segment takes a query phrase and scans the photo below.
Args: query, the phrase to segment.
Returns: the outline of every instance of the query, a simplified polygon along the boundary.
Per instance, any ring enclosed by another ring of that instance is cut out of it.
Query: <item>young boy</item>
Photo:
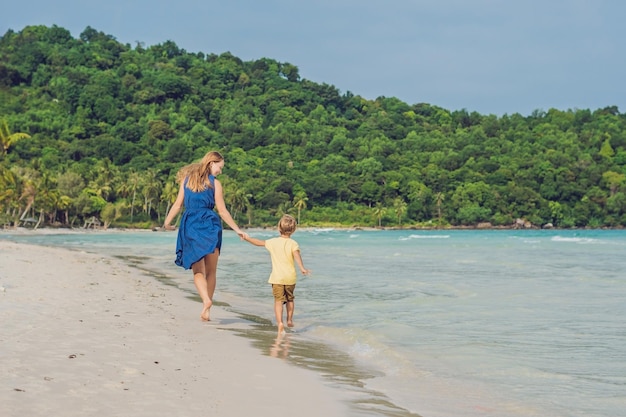
[[[303,275],[309,275],[311,271],[305,268],[302,260],[298,243],[290,237],[296,230],[296,221],[294,217],[289,215],[283,215],[278,223],[278,230],[281,236],[266,240],[262,240],[250,237],[246,234],[242,238],[252,244],[258,246],[264,246],[269,251],[272,264],[272,270],[268,282],[272,285],[272,289],[274,297],[274,308],[279,334],[284,333],[283,314],[283,305],[286,305],[287,321],[287,327],[293,327],[294,301],[294,293],[297,276],[294,261],[294,259]]]

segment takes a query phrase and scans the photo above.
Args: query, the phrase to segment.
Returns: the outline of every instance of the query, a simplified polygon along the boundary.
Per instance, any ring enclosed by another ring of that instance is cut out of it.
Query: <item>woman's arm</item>
[[[235,222],[227,209],[224,201],[223,192],[222,186],[220,180],[214,179],[215,202],[215,206],[219,215],[226,223],[229,227],[239,235],[243,237],[244,235],[247,236],[247,234],[241,231]]]
[[[164,222],[164,229],[169,230],[173,230],[176,228],[170,224],[178,213],[179,213],[182,207],[184,200],[184,181],[181,183],[177,197],[170,210]]]

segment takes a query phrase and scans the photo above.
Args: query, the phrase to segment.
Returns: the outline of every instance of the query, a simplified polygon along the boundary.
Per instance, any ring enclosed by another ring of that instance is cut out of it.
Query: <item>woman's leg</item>
[[[210,320],[209,314],[209,310],[212,304],[212,298],[209,293],[207,282],[207,275],[206,268],[207,258],[210,256],[208,255],[202,259],[192,265],[192,269],[194,278],[194,283],[201,299],[203,304],[203,308],[200,316],[202,320],[206,321]]]
[[[206,274],[207,294],[212,301],[216,287],[216,283],[217,277],[216,278],[217,271],[217,267],[219,256],[219,249],[216,249],[215,252],[204,257],[205,268]]]

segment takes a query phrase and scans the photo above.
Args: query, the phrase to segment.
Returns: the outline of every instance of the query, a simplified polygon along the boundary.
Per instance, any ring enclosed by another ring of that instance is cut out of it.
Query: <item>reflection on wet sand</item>
[[[291,344],[290,335],[286,333],[279,333],[271,346],[269,350],[269,356],[273,357],[285,359],[288,357]]]
[[[253,346],[257,347],[263,354],[285,360],[295,365],[319,372],[333,386],[353,394],[351,402],[354,416],[416,417],[420,416],[405,409],[401,408],[390,402],[384,394],[367,388],[366,381],[374,376],[371,371],[359,365],[347,354],[334,349],[330,346],[318,342],[308,338],[303,333],[290,331],[276,335],[276,328],[271,321],[253,315],[241,314],[241,317],[253,323],[248,329],[228,329],[251,340]]]

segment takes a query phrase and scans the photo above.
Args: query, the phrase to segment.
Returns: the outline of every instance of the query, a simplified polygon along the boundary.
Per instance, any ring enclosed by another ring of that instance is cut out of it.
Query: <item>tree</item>
[[[95,190],[97,195],[108,201],[114,190],[114,181],[118,178],[119,172],[117,166],[113,165],[109,159],[105,158],[98,161],[94,170],[97,172],[97,176],[94,180],[90,182],[89,187]]]
[[[400,197],[398,197],[394,199],[393,204],[394,211],[397,217],[398,221],[398,225],[401,226],[402,222],[402,217],[405,213],[407,209],[407,203]]]
[[[560,226],[562,221],[564,217],[562,205],[558,202],[554,201],[550,201],[549,204],[551,215],[552,220],[556,226]]]
[[[19,218],[20,221],[24,219],[30,211],[34,204],[37,193],[37,188],[35,182],[32,178],[27,178],[24,184],[19,200],[23,200],[26,202],[26,206],[23,211]]]
[[[622,192],[618,192],[607,199],[607,209],[612,213],[620,216],[626,213],[626,194]]]
[[[442,219],[442,213],[441,208],[442,204],[445,199],[445,195],[441,192],[438,192],[435,197],[438,215],[438,226],[441,227]]]
[[[79,196],[81,192],[85,187],[85,183],[81,175],[73,171],[68,171],[64,173],[59,175],[57,179],[57,186],[61,194],[61,195],[65,195],[71,198],[75,198]]]
[[[12,217],[11,214],[17,203],[18,195],[18,180],[13,172],[0,164],[0,209],[6,213],[5,221]]]
[[[234,192],[230,195],[232,199],[231,202],[231,206],[233,209],[233,213],[237,214],[241,212],[249,206],[249,199],[251,195],[242,188],[241,187],[237,187]]]
[[[387,208],[383,206],[380,202],[377,202],[373,210],[376,217],[378,221],[378,228],[382,227],[382,219],[386,213],[387,212]]]
[[[28,134],[19,132],[12,133],[9,128],[8,123],[5,119],[0,119],[0,142],[2,145],[2,153],[4,154],[8,153],[9,148],[19,140],[29,138],[31,137]]]
[[[308,201],[308,197],[307,197],[305,192],[298,192],[294,197],[293,204],[297,211],[298,220],[298,224],[300,224],[300,222],[301,210],[305,209],[307,206],[306,202]]]
[[[161,191],[162,184],[158,178],[156,170],[152,168],[148,168],[140,180],[140,184],[142,188],[141,191],[144,198],[144,203],[143,207],[148,216],[150,217],[152,209],[152,202],[156,200],[158,201]],[[160,214],[157,209],[157,217],[160,221]]]
[[[44,215],[48,217],[50,223],[55,222],[60,194],[55,181],[49,174],[49,172],[45,171],[41,174],[41,178],[38,182],[37,208],[39,211],[39,219],[35,229],[44,222]]]
[[[290,214],[293,212],[294,208],[291,202],[292,201],[285,201],[279,205],[276,211],[276,216],[280,217],[286,214]]]
[[[607,139],[605,139],[599,152],[600,155],[606,158],[610,158],[614,156],[615,152],[611,145],[611,141],[608,137]],[[607,135],[609,134],[604,134]]]
[[[60,211],[61,209],[65,215],[64,218],[64,224],[69,225],[70,221],[69,220],[69,209],[72,207],[73,203],[73,199],[70,197],[66,195],[61,195],[58,200],[57,203],[57,207]]]
[[[84,219],[85,219],[91,216],[99,215],[102,210],[106,207],[107,203],[105,200],[98,196],[90,190],[84,190],[78,197],[75,201],[75,205],[77,210],[77,214]]]
[[[117,191],[124,197],[131,197],[130,206],[130,221],[133,221],[134,210],[136,197],[138,189],[141,183],[141,176],[135,171],[131,171],[128,175],[127,180],[122,182],[119,186]]]
[[[104,208],[100,211],[100,218],[104,221],[103,228],[106,230],[113,221],[116,220],[116,208],[114,204],[112,203],[107,203]]]
[[[177,187],[176,182],[168,181],[163,188],[160,198],[160,200],[166,202],[166,208],[164,212],[164,217],[167,215],[172,205],[176,200],[179,188]]]
[[[222,181],[224,192],[225,203],[230,206],[229,211],[233,218],[237,218],[238,214],[243,212],[249,204],[249,199],[251,196],[244,188],[237,186],[237,184],[226,176]]]
[[[604,181],[608,184],[610,191],[610,195],[613,196],[619,191],[621,186],[626,182],[626,175],[618,173],[611,171],[606,171],[602,176]]]
[[[300,79],[299,70],[297,66],[288,63],[284,63],[283,65],[282,63],[280,70],[281,70],[281,74],[285,76],[289,81],[294,82],[298,81]]]
[[[242,72],[239,77],[238,81],[237,82],[238,85],[241,86],[241,90],[243,91],[245,87],[249,85],[250,83],[250,78],[246,73]]]

